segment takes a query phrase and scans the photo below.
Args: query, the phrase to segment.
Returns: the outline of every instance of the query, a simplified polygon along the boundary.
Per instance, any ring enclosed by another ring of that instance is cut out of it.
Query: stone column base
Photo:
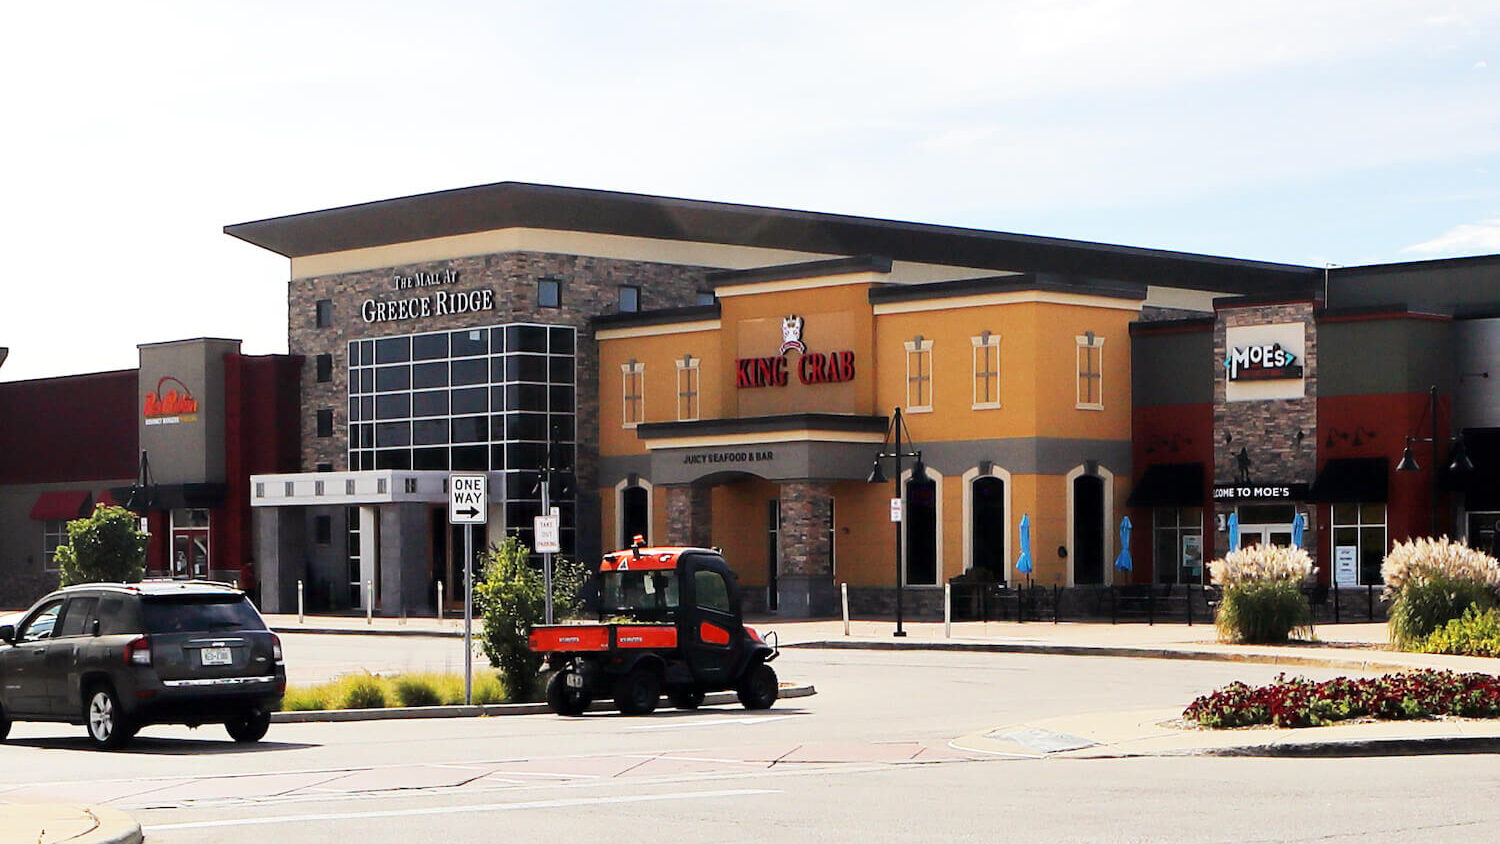
[[[782,574],[777,579],[778,615],[791,618],[827,617],[840,615],[839,600],[830,578],[823,576],[792,575]]]

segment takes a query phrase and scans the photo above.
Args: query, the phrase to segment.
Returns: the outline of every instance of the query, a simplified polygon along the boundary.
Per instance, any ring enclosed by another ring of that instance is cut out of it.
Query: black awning
[[[1130,507],[1196,507],[1204,505],[1204,465],[1200,462],[1186,463],[1156,464],[1148,466],[1140,480],[1134,487],[1127,502]]]
[[[1308,493],[1308,501],[1316,503],[1383,503],[1388,501],[1389,458],[1384,457],[1329,459],[1319,473]]]
[[[108,493],[124,507],[138,513],[156,510],[215,508],[223,505],[227,496],[227,485],[220,483],[190,483],[186,484],[154,484],[109,488]]]

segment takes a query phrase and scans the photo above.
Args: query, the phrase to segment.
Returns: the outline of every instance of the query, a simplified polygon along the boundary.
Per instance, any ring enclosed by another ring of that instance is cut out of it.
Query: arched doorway
[[[1006,526],[1005,483],[1001,478],[993,476],[977,477],[972,483],[970,516],[971,558],[972,569],[986,571],[992,581],[1006,581],[1006,559],[1005,536]]]
[[[622,487],[619,503],[621,532],[619,548],[630,547],[635,536],[640,535],[650,542],[650,491],[644,486],[638,484]]]
[[[1078,585],[1104,584],[1105,574],[1105,481],[1097,475],[1081,474],[1073,480],[1073,544],[1072,548],[1074,583]]]

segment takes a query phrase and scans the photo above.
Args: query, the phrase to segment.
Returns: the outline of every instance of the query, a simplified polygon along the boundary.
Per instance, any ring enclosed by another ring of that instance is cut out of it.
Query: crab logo
[[[804,322],[803,318],[794,314],[782,318],[782,333],[783,341],[781,345],[779,354],[784,355],[790,350],[795,350],[800,353],[805,353],[807,346],[801,341]]]

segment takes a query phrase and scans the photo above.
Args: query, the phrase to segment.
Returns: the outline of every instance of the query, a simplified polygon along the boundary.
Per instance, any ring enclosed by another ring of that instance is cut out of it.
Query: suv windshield
[[[664,617],[677,609],[679,602],[678,578],[675,571],[668,570],[607,572],[601,575],[601,611],[605,614],[619,614]]]
[[[149,597],[142,601],[142,612],[146,633],[205,632],[231,630],[266,630],[265,623],[245,597],[237,595],[206,595],[196,596]]]

